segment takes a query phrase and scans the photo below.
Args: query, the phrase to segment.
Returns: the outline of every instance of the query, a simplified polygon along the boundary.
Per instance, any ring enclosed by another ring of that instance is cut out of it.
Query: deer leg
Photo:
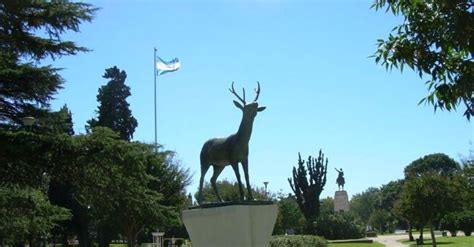
[[[240,195],[240,200],[243,200],[244,198],[244,192],[242,186],[238,164],[238,162],[231,164],[232,167],[236,176],[238,182]]]
[[[221,202],[223,201],[218,192],[218,190],[216,184],[217,179],[221,172],[223,171],[224,167],[222,166],[213,166],[213,175],[211,179],[211,184],[214,191],[219,201]]]
[[[247,199],[249,200],[253,200],[253,198],[252,194],[249,180],[248,165],[248,159],[246,159],[242,162],[242,166],[244,171],[244,177],[245,175],[247,189],[248,195]]]
[[[198,198],[198,203],[201,204],[202,200],[202,194],[203,186],[205,175],[207,172],[210,166],[210,165],[203,163],[201,163],[201,174],[199,186],[199,194],[197,200]]]

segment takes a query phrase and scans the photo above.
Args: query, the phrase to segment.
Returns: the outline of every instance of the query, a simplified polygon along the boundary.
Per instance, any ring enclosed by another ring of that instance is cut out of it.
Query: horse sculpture
[[[231,165],[238,181],[240,196],[240,200],[244,200],[244,193],[240,176],[238,163],[242,163],[248,195],[247,200],[253,200],[249,179],[248,168],[249,141],[251,136],[254,119],[258,112],[264,111],[266,107],[259,107],[257,102],[260,92],[260,85],[257,81],[256,97],[251,103],[247,104],[245,100],[245,89],[243,89],[243,97],[241,97],[235,92],[234,85],[232,81],[230,92],[235,95],[240,102],[233,101],[234,105],[241,110],[243,113],[239,128],[237,132],[225,138],[213,138],[204,143],[200,154],[201,174],[199,188],[199,195],[198,202],[201,203],[204,178],[210,166],[213,166],[213,174],[211,180],[211,185],[219,201],[222,201],[216,186],[216,180],[226,166]]]
[[[335,170],[338,172],[338,176],[336,182],[338,184],[338,188],[340,191],[342,186],[342,190],[344,190],[344,186],[345,182],[343,169],[341,167],[339,171],[336,167]]]

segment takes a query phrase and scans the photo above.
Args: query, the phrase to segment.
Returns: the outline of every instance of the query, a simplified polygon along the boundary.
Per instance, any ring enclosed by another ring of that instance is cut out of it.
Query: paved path
[[[375,238],[370,238],[372,239],[383,244],[388,247],[406,247],[409,245],[405,245],[399,242],[399,240],[406,239],[408,239],[408,234],[398,234],[396,235],[379,235]]]

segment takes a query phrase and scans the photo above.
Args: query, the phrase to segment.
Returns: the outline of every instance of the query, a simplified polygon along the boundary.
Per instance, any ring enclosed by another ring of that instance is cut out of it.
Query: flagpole
[[[153,64],[154,70],[154,145],[155,153],[158,153],[157,138],[157,91],[156,93],[157,87],[157,83],[156,58],[156,54],[157,50],[155,46],[154,48],[154,66]]]

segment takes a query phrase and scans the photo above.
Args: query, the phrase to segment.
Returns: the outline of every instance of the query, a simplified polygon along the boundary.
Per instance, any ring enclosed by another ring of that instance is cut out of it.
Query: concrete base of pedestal
[[[334,201],[334,211],[337,212],[343,211],[345,212],[349,211],[349,204],[348,195],[346,191],[342,190],[343,191],[337,191],[335,192]]]
[[[199,208],[182,211],[182,218],[191,239],[192,247],[268,247],[272,231],[276,220],[278,209],[277,205],[273,204],[271,205],[236,205],[208,208]]]

